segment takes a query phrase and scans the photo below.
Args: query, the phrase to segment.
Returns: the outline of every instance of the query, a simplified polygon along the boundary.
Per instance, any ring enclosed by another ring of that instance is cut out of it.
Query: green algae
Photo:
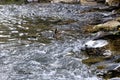
[[[97,68],[98,69],[100,70],[105,69],[106,66],[104,65],[98,65]]]

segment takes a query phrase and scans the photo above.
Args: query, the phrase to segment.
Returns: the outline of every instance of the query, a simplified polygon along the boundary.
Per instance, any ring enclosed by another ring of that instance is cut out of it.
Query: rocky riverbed
[[[102,50],[106,52],[111,53],[114,46],[111,46],[110,41],[105,40],[97,41],[93,39],[99,34],[95,33],[90,33],[88,29],[89,29],[90,26],[94,26],[92,28],[96,25],[101,23],[101,24],[111,20],[115,19],[120,15],[112,11],[112,9],[107,6],[102,5],[94,6],[82,6],[78,4],[69,4],[55,3],[57,4],[47,3],[41,4],[35,3],[30,3],[32,4],[18,5],[0,5],[0,40],[0,79],[7,80],[102,80],[105,78],[114,78],[112,77],[104,77],[104,75],[109,75],[104,72],[99,71],[100,68],[107,70],[107,68],[103,66],[105,64],[109,67],[116,62],[115,64],[118,65],[119,64],[119,60],[120,56],[115,55],[111,57],[105,57],[98,54],[96,54],[100,56],[95,58],[93,53],[92,56],[86,56],[84,50],[89,52],[89,50],[91,51],[96,51],[96,53],[98,53],[95,49],[102,51]],[[85,45],[85,44],[89,45],[89,41],[90,41],[94,44],[89,46],[93,47],[92,48],[92,50],[88,48],[88,50],[85,49],[87,49]],[[85,61],[90,57],[92,62],[88,63],[91,60]],[[118,43],[114,42],[111,43],[115,45]],[[107,47],[103,47],[106,42]],[[111,48],[107,48],[109,43],[110,47]],[[105,49],[101,49],[97,47],[101,47]],[[86,63],[90,64],[89,67]],[[120,75],[116,76],[114,77],[120,77],[118,76]],[[119,40],[118,38],[118,42],[119,44]],[[117,53],[119,54],[119,50]],[[96,59],[94,60],[92,61],[92,59]],[[102,66],[98,66],[101,65],[102,63]],[[116,48],[115,51],[117,51]],[[100,73],[102,74],[97,74]]]

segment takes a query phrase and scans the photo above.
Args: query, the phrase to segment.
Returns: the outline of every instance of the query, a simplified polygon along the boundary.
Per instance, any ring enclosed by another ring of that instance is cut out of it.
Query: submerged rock
[[[106,70],[107,70],[107,74],[106,72],[103,76],[106,78],[107,78],[120,77],[120,64],[115,64],[108,66]]]
[[[120,64],[115,64],[117,65],[112,65],[108,67],[108,71],[115,71],[120,72]]]
[[[118,77],[114,78],[109,79],[111,80],[120,80],[120,78]]]
[[[95,35],[94,40],[105,39],[105,40],[118,39],[120,38],[120,32],[105,32],[101,31],[99,32],[98,32],[96,36]]]

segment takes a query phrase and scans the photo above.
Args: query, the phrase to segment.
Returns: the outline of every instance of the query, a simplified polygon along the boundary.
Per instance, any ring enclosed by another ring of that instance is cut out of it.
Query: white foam
[[[10,37],[10,35],[0,35],[0,37]]]
[[[105,40],[91,40],[85,43],[85,44],[87,47],[96,48],[102,47],[108,44],[109,43]]]
[[[120,78],[116,77],[116,78],[109,79],[112,80],[120,80]]]
[[[112,52],[110,50],[106,50],[104,54],[103,55],[107,57],[111,56]]]

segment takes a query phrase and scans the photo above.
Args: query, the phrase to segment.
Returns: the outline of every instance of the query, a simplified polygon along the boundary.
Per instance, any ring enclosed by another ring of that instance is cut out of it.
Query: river
[[[104,22],[113,18],[111,11],[94,11],[95,8],[95,10],[100,7],[104,8],[105,6],[82,6],[78,4],[60,4],[62,3],[54,4],[48,3],[40,4],[34,3],[36,4],[16,5],[15,4],[9,5],[0,5],[0,59],[0,80],[103,80],[103,79],[96,76],[95,71],[95,67],[93,66],[88,66],[82,63],[82,59],[87,58],[82,54],[81,53],[81,49],[86,41],[90,40],[91,38],[86,35],[85,36],[82,32],[82,27],[86,25],[87,24],[96,24]],[[89,11],[92,9],[93,9],[93,11]],[[57,32],[54,31],[57,30]]]

